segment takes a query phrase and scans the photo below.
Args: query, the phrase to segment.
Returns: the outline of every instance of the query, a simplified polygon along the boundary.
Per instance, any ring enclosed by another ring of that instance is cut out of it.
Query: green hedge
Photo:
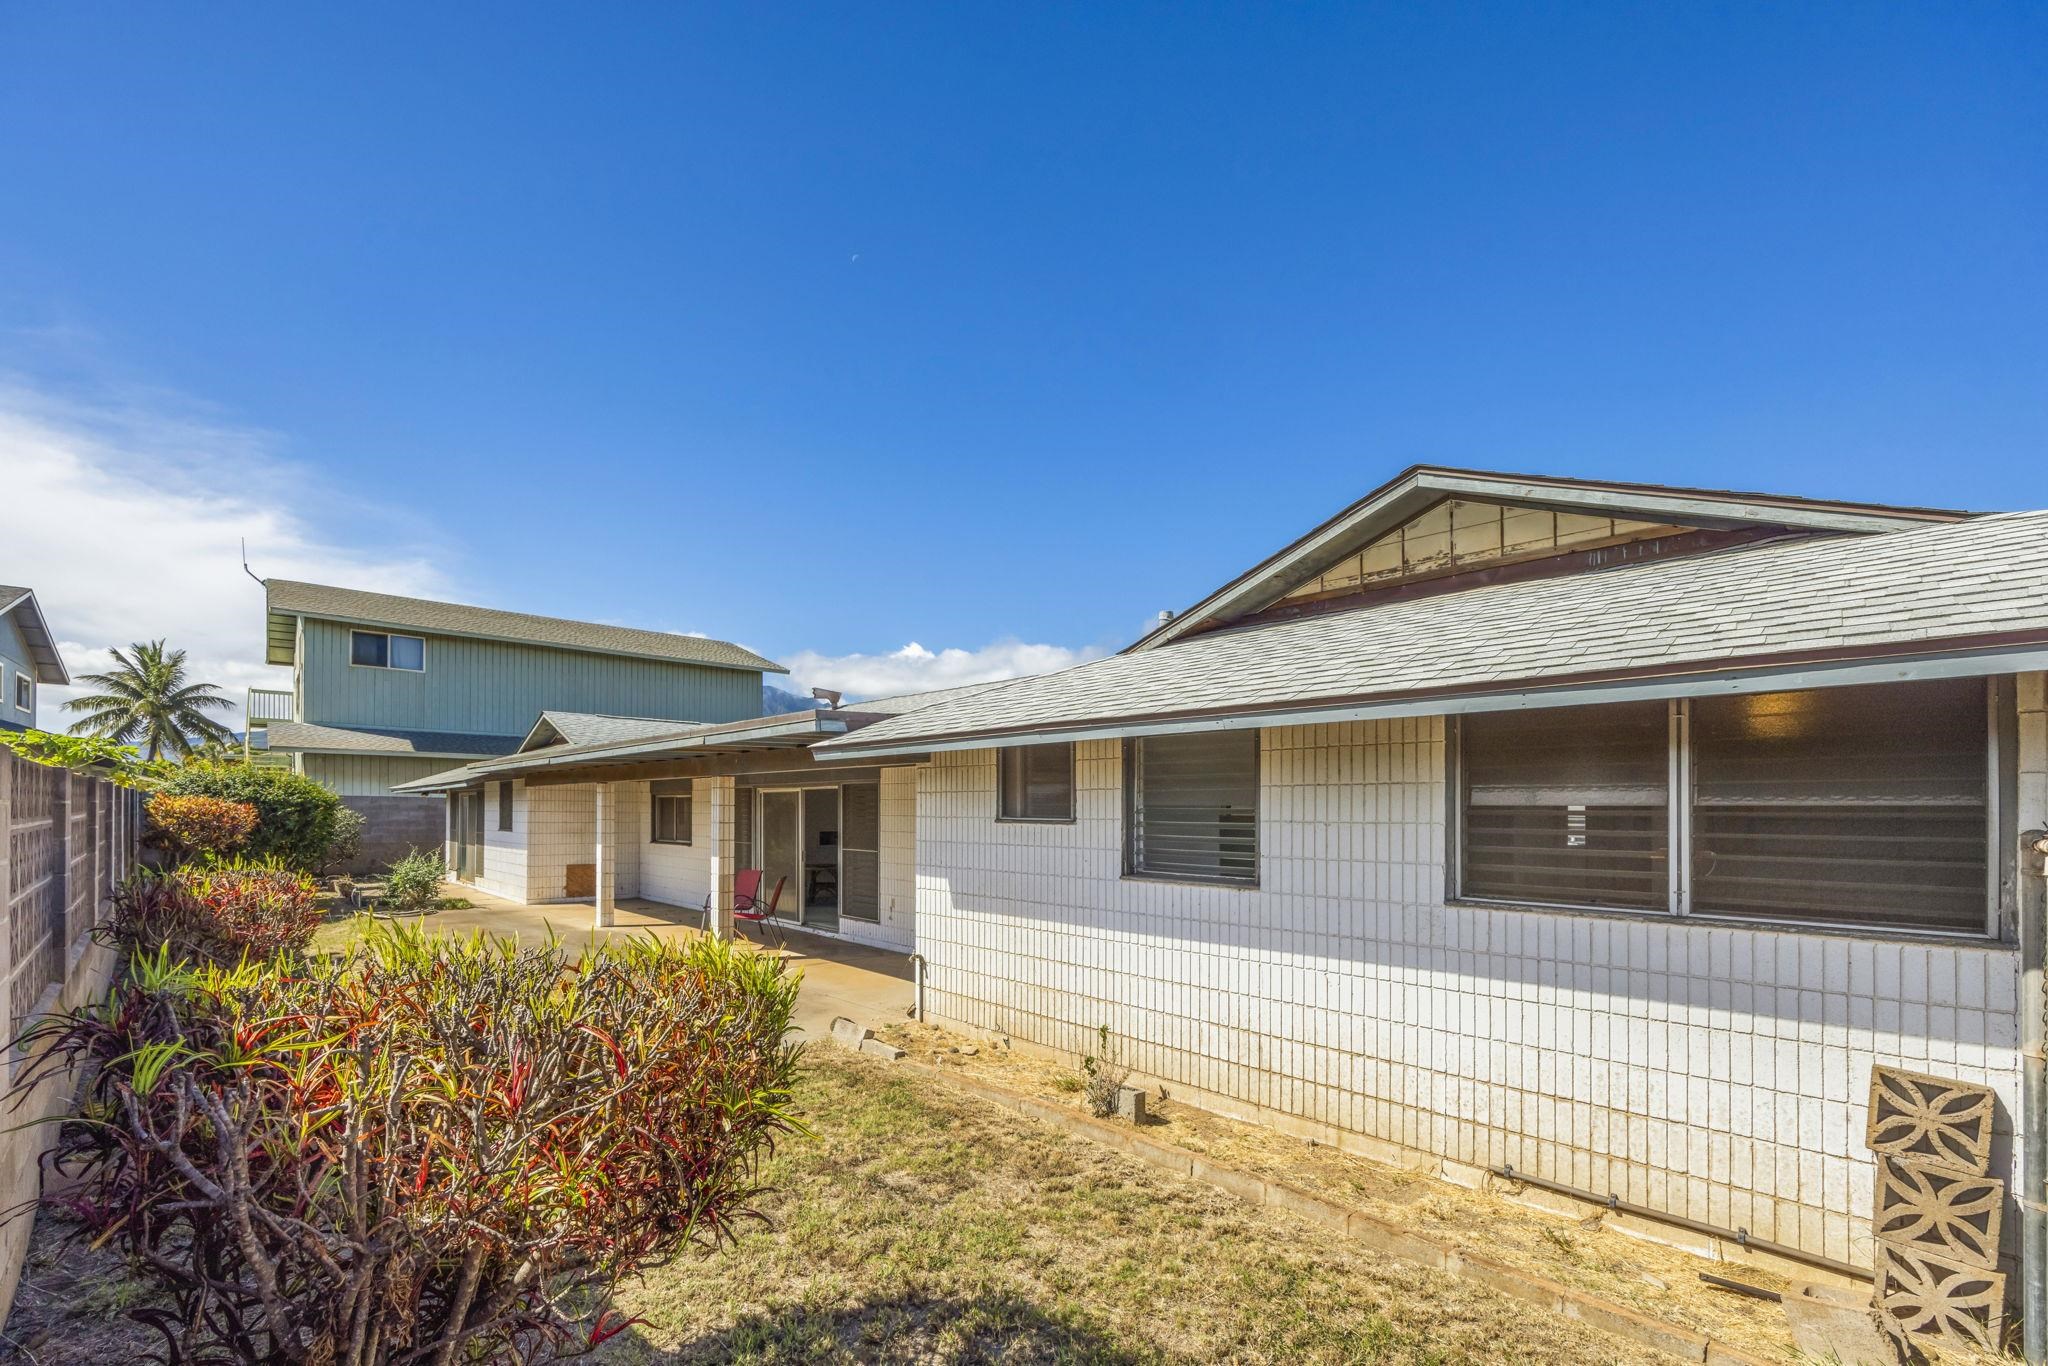
[[[276,860],[293,869],[310,872],[321,868],[335,839],[342,801],[331,789],[286,769],[253,767],[245,764],[188,763],[177,768],[163,783],[160,790],[169,793],[215,797],[256,807],[257,829],[239,852],[250,861]]]

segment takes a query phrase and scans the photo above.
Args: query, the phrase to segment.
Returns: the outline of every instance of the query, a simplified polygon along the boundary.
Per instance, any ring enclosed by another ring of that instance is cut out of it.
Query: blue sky
[[[135,633],[190,638],[225,679],[242,681],[261,624],[226,547],[247,535],[256,566],[735,638],[838,682],[911,640],[987,671],[1122,644],[1156,608],[1182,605],[1414,460],[1946,505],[2040,506],[2048,396],[2048,6],[1899,6],[330,6],[0,5],[0,438],[0,463],[68,460],[0,530],[45,532],[27,569],[0,552],[0,580],[34,582],[86,652]],[[149,553],[203,562],[206,603],[110,595],[60,558],[47,513],[72,501],[158,529]],[[155,512],[137,482],[177,494]]]

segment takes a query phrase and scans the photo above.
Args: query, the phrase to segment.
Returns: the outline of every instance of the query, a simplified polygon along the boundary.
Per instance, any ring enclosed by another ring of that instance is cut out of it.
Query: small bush
[[[225,865],[181,868],[164,874],[142,868],[116,892],[110,935],[128,954],[152,957],[167,953],[170,961],[227,964],[304,949],[325,916],[310,878],[276,866]]]
[[[420,910],[435,902],[440,897],[440,884],[446,874],[440,854],[413,850],[390,867],[386,880],[386,898],[396,908],[411,911]]]
[[[256,829],[258,813],[254,805],[214,797],[156,792],[144,804],[153,837],[176,858],[215,860],[242,848]]]
[[[255,1363],[545,1362],[577,1355],[627,1325],[610,1314],[588,1317],[620,1281],[691,1249],[733,1242],[761,1194],[756,1163],[782,1135],[802,1131],[789,1110],[799,1047],[785,1042],[797,985],[779,960],[704,938],[683,945],[646,938],[583,951],[379,928],[346,957],[180,970],[164,956],[143,960],[106,1004],[45,1020],[22,1040],[37,1061],[26,1084],[71,1066],[92,1077],[79,1122],[65,1126],[54,1163],[76,1182],[60,1198],[90,1238],[117,1244],[170,1303],[133,1312],[164,1335],[170,1360]]]
[[[1118,1092],[1127,1084],[1131,1069],[1120,1061],[1120,1053],[1106,1024],[1098,1026],[1098,1053],[1085,1056],[1081,1065],[1085,1076],[1085,1102],[1090,1112],[1097,1117],[1108,1117],[1116,1112]]]
[[[344,805],[336,812],[334,831],[326,850],[314,871],[321,876],[334,869],[344,869],[360,856],[367,820],[361,812]]]
[[[179,795],[209,796],[249,804],[257,809],[257,827],[242,851],[245,857],[260,861],[275,860],[292,869],[309,872],[321,866],[335,837],[339,812],[345,809],[339,796],[321,784],[289,770],[239,764],[188,763],[178,767],[163,783],[161,791]]]

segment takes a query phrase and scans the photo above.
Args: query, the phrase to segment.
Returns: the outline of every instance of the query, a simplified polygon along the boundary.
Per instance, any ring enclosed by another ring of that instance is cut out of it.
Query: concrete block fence
[[[115,969],[115,954],[93,940],[92,931],[110,916],[113,891],[136,867],[142,823],[140,794],[100,778],[28,761],[0,749],[0,905],[7,923],[0,935],[0,979],[10,1039],[35,1016],[89,1002],[105,991]],[[10,1050],[0,1065],[0,1209],[15,1209],[36,1198],[40,1189],[42,1155],[54,1132],[47,1125],[31,1124],[69,1108],[73,1094],[67,1078],[52,1078],[30,1091],[18,1085],[29,1061]],[[33,1223],[25,1213],[0,1227],[0,1323],[11,1307]]]

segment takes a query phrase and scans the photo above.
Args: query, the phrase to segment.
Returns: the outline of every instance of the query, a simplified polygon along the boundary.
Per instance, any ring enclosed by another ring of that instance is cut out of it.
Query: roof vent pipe
[[[1162,628],[1171,622],[1175,616],[1174,610],[1163,609],[1158,612],[1154,629]]]

